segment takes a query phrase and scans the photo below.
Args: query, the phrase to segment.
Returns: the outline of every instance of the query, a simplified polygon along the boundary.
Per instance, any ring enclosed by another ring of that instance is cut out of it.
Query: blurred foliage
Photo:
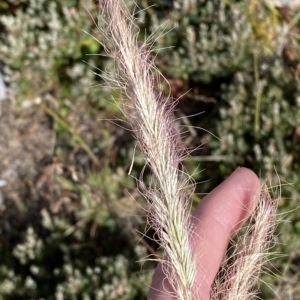
[[[157,252],[157,245],[135,231],[140,228],[143,232],[144,213],[142,208],[145,204],[138,194],[134,178],[138,176],[143,167],[141,153],[136,154],[131,177],[126,174],[130,167],[135,143],[119,111],[119,92],[107,87],[98,75],[104,69],[114,70],[114,62],[98,54],[103,54],[103,48],[94,39],[102,40],[91,17],[97,18],[98,5],[90,1],[72,0],[58,1],[36,0],[0,1],[0,19],[1,35],[0,60],[5,63],[5,75],[20,107],[33,106],[51,118],[56,139],[53,154],[43,174],[48,177],[47,187],[40,198],[40,205],[33,209],[30,203],[42,184],[32,183],[23,210],[17,205],[13,222],[9,211],[10,194],[5,195],[6,207],[1,213],[0,247],[2,255],[0,259],[0,299],[144,299],[150,282],[153,265],[145,265],[141,272],[139,260]],[[279,211],[282,222],[278,227],[277,244],[273,250],[288,255],[273,261],[269,268],[276,276],[264,275],[260,298],[265,299],[287,299],[293,295],[293,299],[300,299],[298,283],[300,276],[299,226],[300,212],[297,208],[300,197],[300,104],[299,81],[300,64],[299,49],[299,12],[288,7],[274,7],[270,1],[204,0],[138,0],[141,11],[135,15],[141,28],[141,41],[156,31],[163,33],[153,46],[157,51],[156,64],[170,83],[171,92],[179,101],[176,113],[182,122],[178,126],[188,126],[185,142],[189,149],[204,143],[203,148],[195,151],[185,164],[192,173],[199,165],[206,171],[194,173],[195,181],[204,183],[197,186],[196,193],[207,193],[239,166],[251,167],[261,178],[271,179],[277,193],[278,177],[282,184]],[[199,200],[195,193],[195,203]]]

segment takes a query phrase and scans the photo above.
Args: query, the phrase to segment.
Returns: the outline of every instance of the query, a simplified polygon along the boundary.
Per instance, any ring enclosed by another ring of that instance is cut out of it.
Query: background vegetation
[[[0,205],[0,299],[145,299],[154,266],[140,261],[148,255],[158,253],[157,245],[145,236],[145,203],[138,194],[135,180],[143,169],[143,159],[137,149],[131,175],[127,176],[135,147],[135,142],[119,110],[121,94],[106,85],[98,75],[105,69],[114,70],[114,62],[102,56],[104,50],[90,35],[102,40],[91,17],[96,17],[99,8],[97,3],[84,0],[0,0],[0,59],[3,63],[5,77],[12,92],[9,100],[3,102],[0,120],[0,179],[7,184],[1,188],[3,195]],[[204,0],[138,0],[141,10],[136,16],[141,29],[141,40],[156,31],[165,33],[156,41],[157,65],[169,82],[174,99],[179,98],[176,113],[179,125],[185,125],[184,142],[188,148],[204,145],[186,160],[186,167],[192,172],[196,169],[204,171],[194,173],[194,179],[200,183],[193,198],[195,206],[202,196],[222,181],[239,165],[253,169],[261,178],[270,178],[275,186],[280,178],[282,185],[282,198],[279,204],[280,222],[273,251],[284,254],[270,261],[269,275],[263,275],[260,298],[265,299],[300,299],[300,244],[300,212],[298,208],[300,197],[300,103],[299,9],[292,6],[274,6],[271,1]],[[151,228],[146,228],[151,238]],[[147,183],[147,171],[144,175]]]

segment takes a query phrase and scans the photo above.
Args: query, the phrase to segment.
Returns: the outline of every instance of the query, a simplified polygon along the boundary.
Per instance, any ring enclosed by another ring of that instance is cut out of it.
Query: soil
[[[20,209],[24,208],[28,198],[29,193],[32,194],[31,188],[35,186],[39,176],[44,172],[45,164],[52,156],[55,143],[55,135],[52,126],[52,121],[44,112],[35,105],[31,105],[28,107],[18,107],[11,100],[2,101],[2,112],[0,118],[0,180],[4,186],[0,187],[2,195],[2,203],[0,203],[2,212],[11,211],[9,207],[14,206]]]

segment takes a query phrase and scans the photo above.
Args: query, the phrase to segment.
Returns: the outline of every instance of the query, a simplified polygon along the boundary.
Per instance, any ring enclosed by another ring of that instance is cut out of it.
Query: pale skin
[[[235,171],[222,183],[203,199],[193,214],[193,224],[195,228],[195,233],[192,242],[192,249],[196,256],[196,266],[197,270],[194,288],[197,294],[197,298],[203,300],[209,300],[210,288],[217,273],[224,257],[229,241],[241,227],[254,210],[258,202],[259,198],[260,183],[258,178],[251,170],[244,168],[240,168]],[[160,265],[158,265],[153,277],[152,285],[148,296],[148,300],[176,300],[176,297],[171,296],[169,292],[173,292],[170,284],[166,281]]]

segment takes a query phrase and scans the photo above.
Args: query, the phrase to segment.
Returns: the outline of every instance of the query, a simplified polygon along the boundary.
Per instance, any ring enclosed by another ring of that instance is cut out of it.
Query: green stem
[[[254,69],[255,81],[256,89],[255,94],[256,94],[255,113],[254,130],[254,134],[255,140],[257,140],[259,135],[260,126],[260,122],[261,102],[261,92],[259,84],[259,74],[257,57],[257,53],[255,52],[253,53],[254,65]]]
[[[87,154],[96,166],[100,166],[100,162],[91,149],[86,143],[74,130],[74,129],[53,110],[42,103],[41,106],[44,111],[49,115],[59,124],[67,131],[71,134],[74,140]]]

